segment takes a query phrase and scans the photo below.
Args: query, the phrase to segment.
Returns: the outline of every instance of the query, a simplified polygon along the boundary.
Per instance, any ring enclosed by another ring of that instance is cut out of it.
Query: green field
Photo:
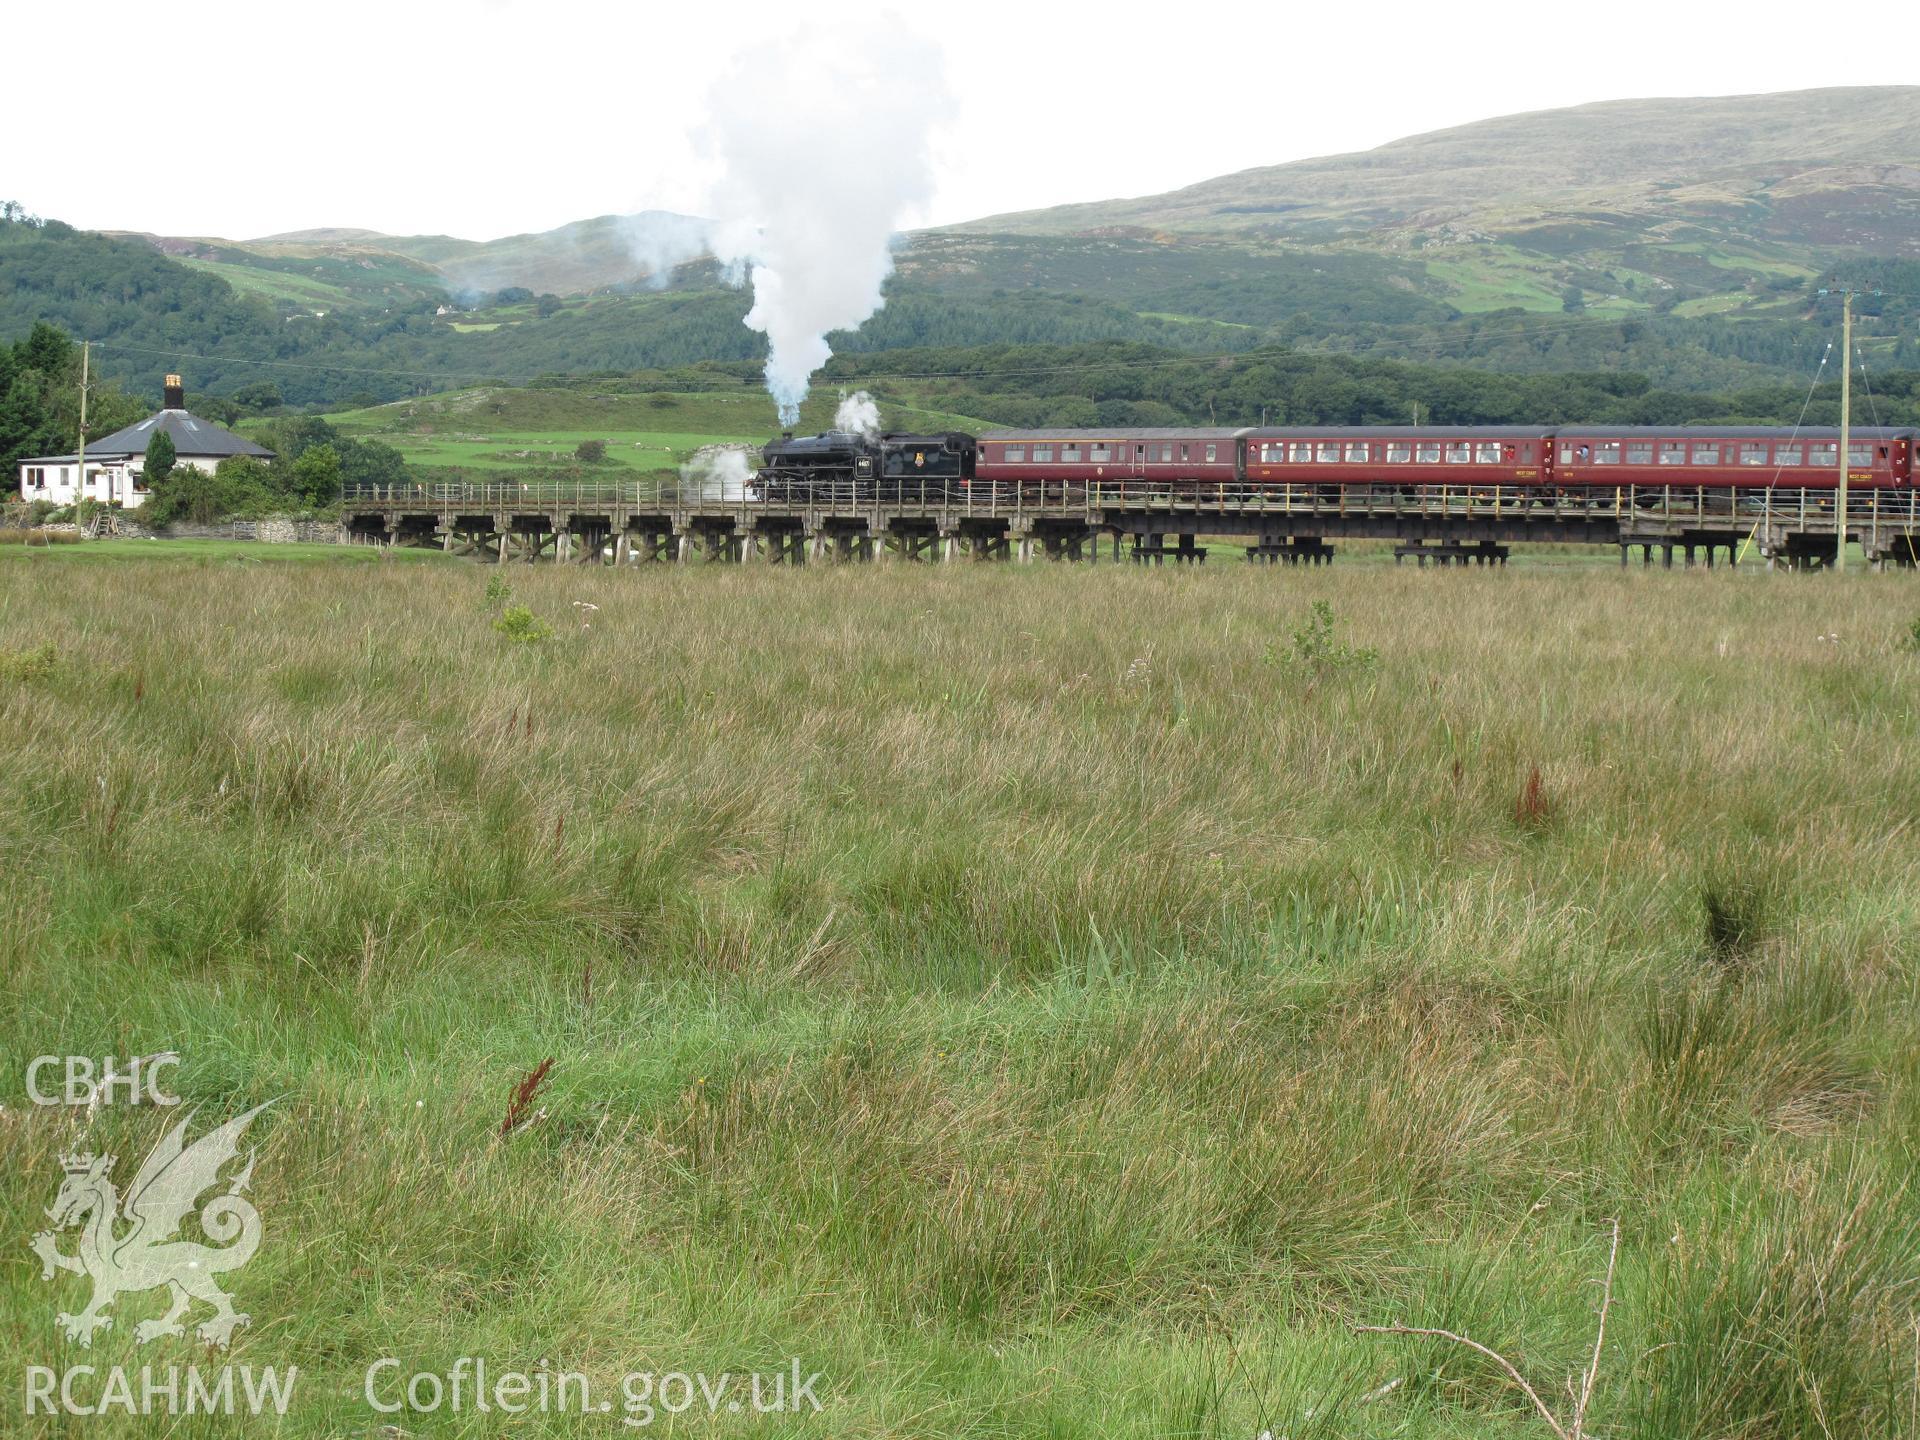
[[[657,1415],[672,1435],[1074,1437],[1524,1437],[1551,1433],[1491,1360],[1450,1342],[1355,1333],[1397,1321],[1458,1331],[1510,1357],[1567,1426],[1592,1348],[1613,1219],[1620,1257],[1585,1433],[1610,1440],[1917,1435],[1915,1254],[1920,1254],[1920,852],[1912,582],[1570,570],[1536,573],[942,566],[616,571],[301,560],[76,545],[0,556],[0,706],[20,745],[0,801],[6,925],[0,932],[0,1208],[15,1260],[0,1270],[6,1368],[220,1364],[190,1339],[134,1339],[165,1297],[127,1294],[88,1350],[55,1328],[88,1289],[30,1256],[72,1149],[114,1152],[121,1185],[182,1112],[26,1104],[30,1056],[180,1053],[172,1084],[206,1127],[266,1101],[248,1193],[266,1226],[258,1255],[225,1280],[248,1315],[229,1361],[301,1370],[283,1420],[24,1417],[13,1398],[10,1435],[625,1435],[618,1419],[373,1412],[366,1367],[580,1370],[609,1396],[629,1371],[820,1372],[820,1416]],[[514,604],[549,635],[516,643],[495,622]],[[513,1090],[549,1059],[553,1067],[503,1136]],[[1307,625],[1316,599],[1337,617],[1330,649]]]
[[[721,443],[762,445],[778,428],[770,400],[761,392],[742,388],[718,392],[589,393],[579,391],[484,387],[333,414],[325,418],[345,435],[377,438],[400,450],[410,465],[422,468],[498,472],[575,465],[574,452],[581,440],[598,439],[606,444],[606,461],[589,472],[617,476],[621,470],[655,471],[677,469],[701,446]],[[891,430],[976,431],[993,428],[990,421],[891,400],[881,402],[882,423]],[[829,429],[839,396],[827,390],[810,397],[800,418],[802,433]]]

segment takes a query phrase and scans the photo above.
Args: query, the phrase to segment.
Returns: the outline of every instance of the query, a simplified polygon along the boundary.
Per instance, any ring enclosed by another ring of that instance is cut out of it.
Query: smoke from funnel
[[[842,396],[835,413],[833,427],[836,431],[869,436],[878,434],[880,429],[880,414],[878,406],[869,393],[863,390]]]
[[[857,327],[883,305],[881,286],[892,270],[891,236],[928,201],[933,183],[929,138],[953,105],[938,46],[905,30],[896,16],[883,15],[863,26],[809,25],[805,31],[748,48],[717,87],[707,137],[718,164],[712,245],[718,259],[745,270],[755,301],[744,323],[768,335],[767,385],[785,426],[795,425],[813,374],[831,357],[827,333]]]

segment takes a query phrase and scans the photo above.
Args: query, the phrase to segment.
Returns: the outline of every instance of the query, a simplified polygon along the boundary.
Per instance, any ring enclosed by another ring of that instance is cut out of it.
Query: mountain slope
[[[1161,195],[988,217],[957,229],[979,233],[1067,234],[1116,227],[1215,232],[1254,231],[1312,239],[1464,227],[1505,232],[1569,220],[1650,230],[1691,223],[1758,241],[1920,253],[1920,87],[1856,87],[1721,98],[1617,101],[1509,116],[1398,140],[1374,150],[1246,170]]]

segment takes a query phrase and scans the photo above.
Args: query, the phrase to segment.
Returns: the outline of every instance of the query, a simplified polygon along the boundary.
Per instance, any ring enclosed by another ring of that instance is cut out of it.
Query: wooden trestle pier
[[[784,497],[644,481],[432,483],[350,487],[343,497],[343,539],[353,543],[430,546],[497,562],[547,560],[620,566],[697,560],[794,564],[853,559],[1073,561],[1199,562],[1208,554],[1199,537],[1234,537],[1254,563],[1327,563],[1340,539],[1389,540],[1424,563],[1496,563],[1515,542],[1619,546],[1622,566],[1638,552],[1642,564],[1734,560],[1746,545],[1772,564],[1807,569],[1831,562],[1837,517],[1832,491],[1756,487],[1732,490],[1677,486],[1571,495],[1513,487],[1276,487],[1147,483],[1012,485],[892,482]],[[1913,566],[1920,553],[1920,496],[1912,491],[1855,491],[1847,531],[1875,567]]]

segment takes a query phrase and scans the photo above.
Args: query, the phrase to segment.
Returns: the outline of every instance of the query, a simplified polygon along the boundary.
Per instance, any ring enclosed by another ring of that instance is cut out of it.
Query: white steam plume
[[[699,448],[680,469],[683,499],[730,501],[742,499],[751,474],[748,448],[736,445],[713,445]]]
[[[837,407],[833,424],[834,430],[861,435],[874,435],[880,432],[881,420],[878,406],[869,393],[863,390],[849,395],[843,395]]]
[[[858,326],[883,305],[881,286],[892,269],[891,236],[926,204],[933,186],[930,135],[953,107],[939,46],[907,30],[897,16],[884,13],[861,25],[809,25],[804,31],[756,45],[741,54],[716,88],[707,136],[720,170],[715,183],[713,249],[720,261],[746,268],[755,302],[744,323],[768,335],[767,387],[777,404],[783,426],[795,424],[812,376],[832,354],[825,335]]]

